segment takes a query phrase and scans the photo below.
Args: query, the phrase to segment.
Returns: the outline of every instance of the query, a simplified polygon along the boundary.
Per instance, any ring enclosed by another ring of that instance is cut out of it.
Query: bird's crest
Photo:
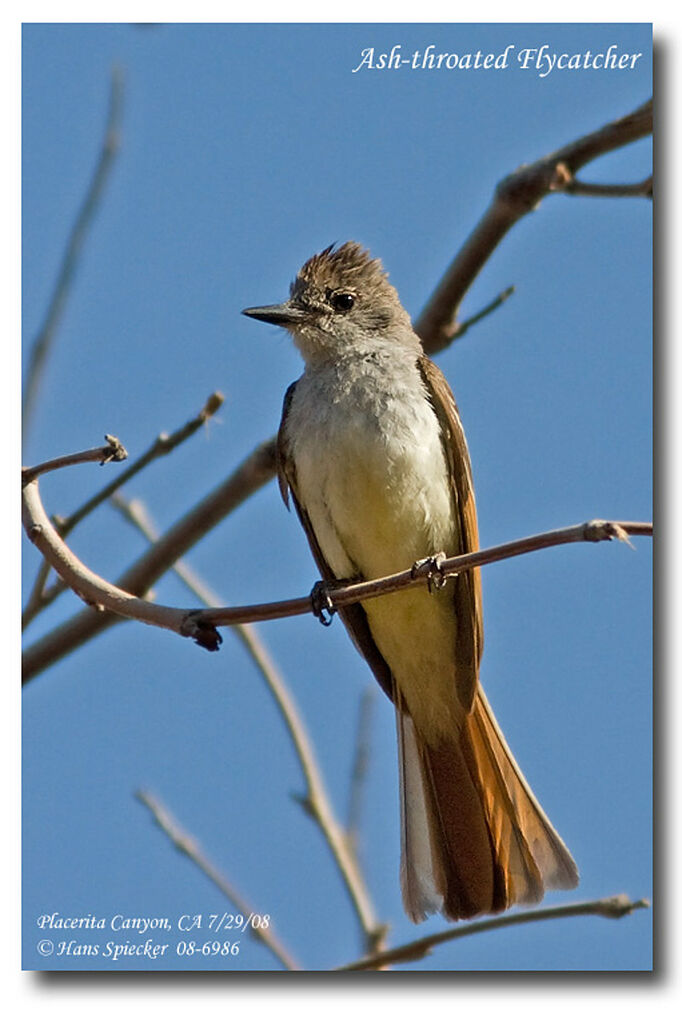
[[[388,278],[380,260],[371,256],[369,252],[356,242],[348,241],[337,248],[335,243],[313,256],[304,264],[291,288],[292,296],[299,288],[312,286],[322,289],[354,288],[361,284],[366,289],[374,290],[380,288],[388,283]]]

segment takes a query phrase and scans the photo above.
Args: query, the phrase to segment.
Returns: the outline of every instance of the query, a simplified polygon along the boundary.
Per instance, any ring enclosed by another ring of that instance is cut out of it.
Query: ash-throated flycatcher
[[[428,358],[381,264],[353,241],[313,256],[302,268],[283,304],[243,310],[248,316],[287,328],[305,361],[305,374],[287,390],[278,440],[278,477],[285,502],[290,491],[324,581],[373,579],[398,571],[437,551],[453,555],[478,549],[477,521],[469,455],[455,400],[443,375]],[[478,680],[483,641],[480,570],[460,573],[434,594],[419,586],[342,608],[338,611],[351,637],[396,708],[400,769],[402,858],[401,885],[406,912],[415,922],[438,910],[453,920],[540,901],[546,888],[570,888],[578,884],[577,868],[513,759]]]

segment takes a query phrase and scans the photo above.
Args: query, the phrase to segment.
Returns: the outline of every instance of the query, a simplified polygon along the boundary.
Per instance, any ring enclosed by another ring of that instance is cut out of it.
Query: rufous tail
[[[503,911],[514,904],[534,904],[541,900],[546,889],[568,889],[578,885],[578,872],[571,855],[540,806],[512,756],[479,683],[471,712],[466,718],[459,736],[436,747],[422,742],[408,713],[397,710],[401,784],[401,830],[402,840],[401,885],[406,913],[416,922],[437,911],[454,920]]]

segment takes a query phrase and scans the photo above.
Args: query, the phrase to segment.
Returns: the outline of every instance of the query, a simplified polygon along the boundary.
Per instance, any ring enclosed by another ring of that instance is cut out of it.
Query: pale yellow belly
[[[410,568],[415,561],[440,551],[455,554],[452,497],[444,459],[438,436],[418,459],[394,457],[390,460],[359,447],[321,469],[318,462],[316,486],[306,486],[305,471],[298,473],[303,492],[314,496],[306,506],[324,557],[339,578],[359,574],[366,580]],[[363,602],[374,641],[391,670],[399,690],[422,736],[431,739],[450,732],[462,715],[456,697],[454,674],[455,625],[451,585],[430,594],[426,587],[418,587]]]
[[[374,641],[391,669],[399,691],[422,737],[435,743],[439,737],[450,736],[462,719],[462,711],[456,698],[454,671],[454,616],[451,590],[446,586],[444,590],[431,593],[421,587],[363,602]]]

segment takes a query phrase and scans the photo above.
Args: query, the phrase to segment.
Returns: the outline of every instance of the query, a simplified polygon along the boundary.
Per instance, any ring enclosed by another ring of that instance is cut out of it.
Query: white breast
[[[349,574],[349,559],[362,576],[371,577],[405,568],[418,558],[452,546],[452,497],[438,420],[428,400],[416,366],[392,368],[389,392],[383,368],[373,363],[343,380],[338,369],[303,377],[296,389],[288,420],[288,433],[296,469],[299,496],[309,515],[326,559],[337,574]]]

